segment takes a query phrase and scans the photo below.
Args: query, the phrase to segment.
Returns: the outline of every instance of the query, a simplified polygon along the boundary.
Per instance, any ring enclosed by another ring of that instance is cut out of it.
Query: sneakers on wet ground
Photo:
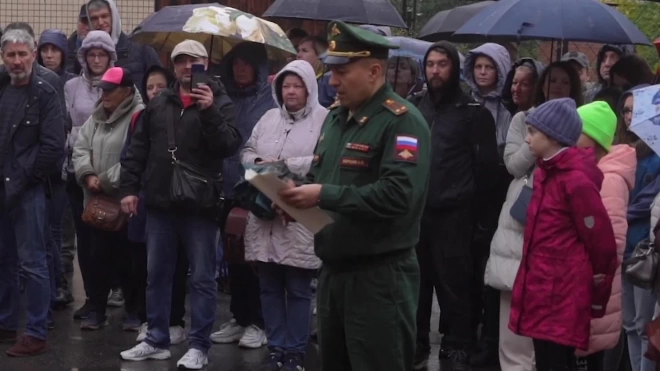
[[[236,342],[242,339],[246,331],[246,328],[239,325],[235,319],[231,319],[230,321],[222,325],[218,331],[210,335],[211,341],[215,343],[226,344]]]
[[[271,351],[268,359],[259,371],[280,371],[284,363],[284,356],[282,352],[278,350]]]
[[[75,311],[73,317],[76,320],[85,320],[91,311],[92,307],[90,302],[88,298],[82,307]]]
[[[177,363],[177,368],[187,370],[199,370],[208,365],[208,358],[206,354],[199,350],[195,349],[189,349],[184,355]]]
[[[144,342],[143,342],[128,350],[121,352],[120,356],[123,360],[130,361],[158,360],[166,360],[171,358],[171,354],[169,350],[156,348]]]
[[[33,356],[41,353],[46,350],[46,341],[39,339],[33,337],[29,335],[22,335],[18,340],[15,345],[8,349],[6,352],[7,355],[13,357],[24,357]]]
[[[305,371],[304,364],[304,358],[302,354],[286,354],[285,361],[281,369],[283,371]]]
[[[137,316],[138,315],[128,314],[124,319],[122,323],[122,327],[123,331],[132,332],[139,332],[141,328],[142,324],[140,320]]]
[[[252,325],[246,329],[244,334],[239,341],[239,346],[245,348],[256,349],[261,347],[267,344],[267,340],[266,336],[265,331],[254,325]]]
[[[103,327],[108,326],[107,316],[102,316],[95,312],[90,312],[86,319],[81,322],[81,330],[88,330],[93,331],[101,329]]]
[[[417,371],[420,370],[424,370],[428,367],[428,363],[430,354],[430,351],[427,350],[418,345],[416,349],[415,355],[414,358],[413,370]]]
[[[140,343],[146,340],[148,329],[148,323],[146,322],[144,323],[142,323],[138,332],[138,335],[136,339],[136,342]]]
[[[124,304],[124,298],[123,291],[120,289],[112,289],[108,297],[107,305],[110,307],[122,307]]]
[[[171,326],[170,328],[169,326],[170,344],[173,345],[178,345],[186,341],[187,337],[186,333],[184,328],[180,326]]]

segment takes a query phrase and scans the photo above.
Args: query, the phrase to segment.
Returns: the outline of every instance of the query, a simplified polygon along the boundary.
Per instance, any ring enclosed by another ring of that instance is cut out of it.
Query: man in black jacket
[[[45,349],[46,344],[48,312],[50,305],[50,284],[45,242],[46,214],[46,192],[48,176],[61,170],[61,159],[64,153],[64,130],[61,107],[55,89],[37,75],[35,68],[35,39],[30,33],[22,29],[10,29],[3,34],[0,44],[5,69],[0,72],[0,153],[0,260],[0,342],[12,341],[16,338],[19,319],[18,311],[20,298],[17,268],[22,267],[25,279],[27,321],[25,333],[6,353],[11,356],[28,356],[40,353]]]
[[[209,215],[219,210],[193,210],[180,208],[170,200],[170,190],[173,173],[172,157],[168,143],[168,125],[173,125],[176,148],[174,155],[179,160],[205,170],[210,173],[221,173],[223,159],[234,154],[241,144],[241,137],[234,125],[234,106],[221,83],[211,78],[206,83],[191,87],[193,64],[202,64],[208,68],[208,55],[203,45],[197,41],[187,40],[177,45],[171,54],[177,81],[173,89],[164,90],[150,101],[131,139],[131,144],[121,163],[121,180],[122,208],[126,213],[137,214],[137,196],[143,184],[147,214],[148,287],[146,295],[147,301],[148,333],[146,341],[120,354],[124,360],[166,359],[170,357],[169,346],[169,328],[172,280],[175,268],[178,242],[182,243],[188,254],[191,270],[190,280],[192,317],[190,336],[190,349],[178,363],[179,368],[198,369],[208,364],[207,353],[211,343],[209,338],[214,321],[217,296],[215,273],[217,224]]]
[[[486,227],[480,217],[483,213],[475,210],[475,205],[483,205],[491,191],[488,181],[497,167],[498,156],[494,121],[491,113],[463,93],[460,87],[460,62],[457,50],[451,43],[442,41],[431,46],[424,59],[427,90],[411,98],[426,119],[431,129],[432,152],[429,191],[421,224],[420,241],[417,249],[421,275],[421,284],[417,318],[418,336],[418,349],[415,361],[415,369],[421,369],[427,364],[430,348],[429,343],[430,321],[433,290],[435,286],[443,315],[449,327],[443,344],[451,344],[450,357],[453,371],[469,370],[467,351],[472,339],[471,327],[471,286],[473,263],[471,244],[476,235]]]

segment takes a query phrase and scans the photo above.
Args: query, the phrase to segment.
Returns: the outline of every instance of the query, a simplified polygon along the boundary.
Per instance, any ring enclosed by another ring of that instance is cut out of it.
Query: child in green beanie
[[[611,328],[621,328],[615,323],[621,323],[622,314],[621,307],[621,299],[622,285],[620,268],[626,244],[626,239],[628,226],[626,216],[629,200],[629,195],[634,185],[637,162],[635,149],[627,145],[612,145],[616,131],[617,119],[609,104],[603,101],[597,101],[578,108],[578,113],[582,121],[582,133],[577,144],[579,148],[593,148],[598,166],[604,176],[600,192],[601,198],[611,221],[615,237],[619,264],[612,285],[611,293],[604,317],[591,319],[590,348],[586,351],[577,351],[578,364],[602,364],[603,350],[612,348],[619,340],[620,334],[616,331],[612,333]]]

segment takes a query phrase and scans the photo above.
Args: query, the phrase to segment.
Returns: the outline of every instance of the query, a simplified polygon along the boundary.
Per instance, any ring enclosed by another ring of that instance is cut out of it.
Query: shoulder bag
[[[636,246],[631,257],[623,262],[623,268],[626,279],[636,286],[645,289],[651,289],[654,285],[657,273],[660,257],[654,243],[649,241],[648,239],[645,239]]]
[[[172,118],[167,122],[168,152],[170,152],[173,166],[173,170],[170,188],[170,200],[173,204],[184,208],[201,209],[211,209],[222,208],[224,200],[222,188],[222,173],[212,173],[198,166],[182,161],[176,157],[177,148],[176,143],[174,121],[181,117],[177,107],[173,106]]]
[[[528,186],[534,167],[533,166],[525,177],[523,182],[523,186],[520,193],[512,206],[510,210],[510,214],[513,219],[517,221],[523,225],[525,225],[527,220],[527,212],[532,198],[533,190],[531,186]]]
[[[114,197],[101,193],[92,193],[89,198],[82,215],[82,220],[87,224],[95,228],[103,231],[116,232],[122,230],[126,225],[129,216],[121,210],[120,200]],[[93,148],[90,152],[90,162],[93,163]],[[93,130],[92,141],[98,127],[98,123]]]

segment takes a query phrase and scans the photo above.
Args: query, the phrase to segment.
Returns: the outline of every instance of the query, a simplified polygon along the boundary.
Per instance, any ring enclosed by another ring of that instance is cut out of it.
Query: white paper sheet
[[[300,223],[311,232],[315,234],[322,230],[326,226],[334,222],[326,212],[317,207],[303,210],[292,207],[283,202],[278,193],[280,190],[288,188],[289,185],[273,173],[260,174],[248,168],[245,173],[245,179],[249,182],[299,223]]]

